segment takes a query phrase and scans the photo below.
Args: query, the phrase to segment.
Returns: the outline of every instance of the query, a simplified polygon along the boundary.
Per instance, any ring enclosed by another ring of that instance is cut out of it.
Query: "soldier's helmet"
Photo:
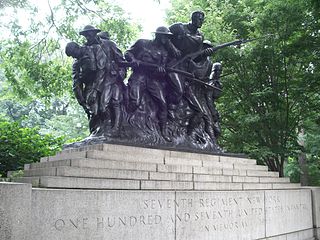
[[[83,29],[83,30],[79,32],[80,35],[84,35],[84,36],[89,32],[97,32],[95,33],[101,32],[101,30],[94,27],[90,25],[86,25]]]
[[[80,48],[79,44],[78,44],[75,42],[70,42],[68,43],[67,44],[65,50],[66,55],[70,57],[70,56],[75,57],[76,55],[76,51]]]
[[[110,40],[110,34],[108,32],[104,31],[103,31],[99,33],[98,36],[103,39],[108,40]]]
[[[168,35],[170,36],[173,35],[168,28],[164,26],[159,26],[161,27],[158,27],[154,33],[157,35],[157,34]]]
[[[199,11],[195,11],[191,13],[191,19],[192,19],[196,18],[200,16],[202,18],[204,18],[205,15],[203,11],[197,10]]]

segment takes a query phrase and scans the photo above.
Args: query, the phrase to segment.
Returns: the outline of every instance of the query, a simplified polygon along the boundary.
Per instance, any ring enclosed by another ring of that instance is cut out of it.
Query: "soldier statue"
[[[157,113],[156,113],[159,123],[160,131],[164,139],[170,143],[171,139],[167,130],[167,104],[164,90],[163,83],[168,76],[164,67],[167,63],[168,59],[168,51],[166,47],[168,41],[172,34],[166,27],[157,27],[155,34],[155,38],[152,40],[140,39],[134,43],[129,50],[124,54],[127,61],[133,64],[133,72],[129,79],[128,88],[129,86],[129,111],[134,111],[141,103],[142,97],[144,92],[147,92],[156,104],[157,108]]]

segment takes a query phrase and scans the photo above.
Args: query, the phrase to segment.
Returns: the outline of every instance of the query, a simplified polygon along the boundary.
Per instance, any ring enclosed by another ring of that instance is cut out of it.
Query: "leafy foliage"
[[[61,149],[62,144],[64,140],[61,137],[57,138],[49,134],[43,135],[39,134],[38,129],[34,128],[21,128],[18,123],[4,121],[3,119],[0,119],[0,175],[5,175],[7,171],[11,170],[15,170],[22,169],[25,164],[35,162],[39,160],[43,156],[54,155],[57,151]]]
[[[54,98],[60,97],[66,94],[71,95],[72,85],[70,69],[70,62],[60,59],[53,59],[43,60],[42,52],[38,52],[37,50],[33,50],[30,42],[17,43],[11,42],[6,45],[4,50],[1,55],[2,61],[1,67],[4,69],[4,73],[7,80],[11,85],[14,92],[21,98],[25,100],[41,99],[47,102]]]
[[[1,0],[0,3],[0,9],[7,7],[25,7],[28,3],[28,1],[12,0]]]
[[[64,46],[67,41],[83,42],[83,38],[77,33],[88,23],[109,31],[112,39],[117,41],[121,48],[125,49],[140,30],[140,26],[132,22],[120,8],[107,1],[62,0],[60,1],[48,1],[49,13],[42,19],[35,1],[6,1],[1,1],[0,6],[3,10],[0,14],[0,26],[1,30],[7,38],[0,37],[0,158],[0,175],[5,175],[8,170],[22,169],[24,164],[36,161],[43,156],[52,155],[61,148],[63,143],[82,139],[88,135],[88,129],[86,115],[74,99],[72,90],[71,59],[67,59],[64,53]],[[24,22],[16,16],[24,14]]]

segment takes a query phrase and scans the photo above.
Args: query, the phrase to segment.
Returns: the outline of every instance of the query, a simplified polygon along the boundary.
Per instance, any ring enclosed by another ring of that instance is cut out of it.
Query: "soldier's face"
[[[93,42],[96,36],[96,32],[92,31],[90,31],[85,34],[87,35],[84,35],[88,42]]]
[[[159,39],[160,39],[161,44],[165,45],[167,43],[168,39],[169,38],[165,35],[160,35]]]
[[[192,18],[192,24],[198,28],[202,28],[201,27],[204,21],[204,16],[201,14],[195,14]]]

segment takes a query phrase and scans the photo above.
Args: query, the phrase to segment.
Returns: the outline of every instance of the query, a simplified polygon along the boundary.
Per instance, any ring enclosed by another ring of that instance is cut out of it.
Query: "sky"
[[[133,21],[141,24],[143,29],[138,38],[143,38],[152,39],[152,33],[160,26],[166,25],[165,20],[165,10],[170,7],[169,0],[160,0],[160,4],[157,0],[111,0],[111,2],[123,8],[129,15]],[[38,6],[39,10],[38,15],[39,19],[44,19],[50,12],[48,5],[48,0],[30,0],[30,2],[34,3]],[[24,11],[22,10],[18,12],[19,17],[19,23],[22,27],[27,28],[29,24],[24,15]],[[3,26],[10,21],[9,17],[5,19],[1,19]],[[2,39],[11,34],[8,31],[8,34],[1,34],[0,39]],[[55,0],[49,0],[51,6],[54,6],[57,1]],[[14,16],[16,13],[10,12],[6,13]]]
[[[151,38],[153,33],[157,27],[166,25],[165,20],[165,10],[170,7],[169,0],[161,0],[159,4],[158,1],[154,0],[114,0],[114,3],[122,7],[126,12],[130,13],[131,17],[135,20],[139,21],[143,27],[143,31],[139,37],[140,38]]]

